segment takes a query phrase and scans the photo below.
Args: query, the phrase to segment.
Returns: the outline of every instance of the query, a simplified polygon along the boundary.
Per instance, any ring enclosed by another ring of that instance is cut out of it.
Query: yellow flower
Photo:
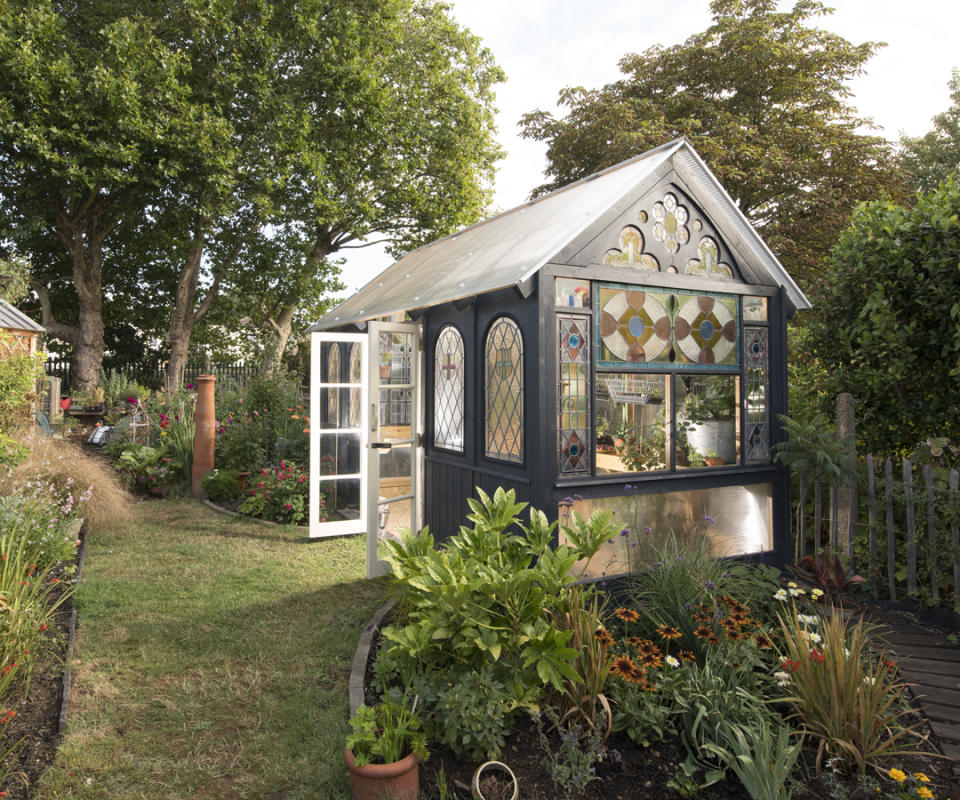
[[[160,434],[162,438],[163,437],[167,436],[167,432],[162,430]]]
[[[889,777],[899,783],[903,783],[906,779],[906,774],[902,771],[895,768],[891,768],[888,773]]]
[[[933,800],[934,796],[930,789],[925,786],[921,786],[916,789],[917,796],[926,800]]]
[[[930,778],[926,774],[921,772],[916,772],[918,773],[914,773],[913,777],[918,781],[925,784],[930,782]]]

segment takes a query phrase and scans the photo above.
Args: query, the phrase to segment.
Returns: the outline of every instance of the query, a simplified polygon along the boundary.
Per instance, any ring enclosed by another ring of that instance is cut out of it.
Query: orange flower
[[[616,609],[614,613],[620,620],[627,622],[637,622],[641,619],[639,613],[633,609],[621,607]]]
[[[603,627],[599,627],[593,636],[603,645],[608,646],[613,646],[614,642],[613,638],[607,629]]]
[[[614,659],[609,671],[610,673],[630,682],[638,678],[643,674],[641,669],[637,665],[629,656],[619,656]]]
[[[674,627],[665,625],[661,625],[656,629],[661,638],[668,640],[682,638],[682,633]]]
[[[711,628],[705,625],[701,625],[694,630],[694,634],[697,638],[704,639],[708,639],[714,635]]]

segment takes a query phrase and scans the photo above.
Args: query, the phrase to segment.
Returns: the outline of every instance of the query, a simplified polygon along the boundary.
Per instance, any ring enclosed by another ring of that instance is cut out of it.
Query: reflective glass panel
[[[360,518],[360,480],[356,478],[337,479],[320,480],[319,486],[320,492],[320,521],[325,522]]]
[[[585,308],[590,306],[590,282],[585,280],[562,278],[556,278],[556,290],[555,305],[573,308]]]
[[[435,350],[434,379],[434,445],[440,447],[462,453],[464,445],[464,349],[462,337],[454,326],[446,326],[441,331],[437,339]]]
[[[676,458],[678,468],[717,466],[739,463],[739,378],[733,375],[698,375],[676,376],[677,419],[676,434],[677,439]]]
[[[321,432],[319,436],[320,460],[320,474],[333,476],[352,475],[358,475],[360,471],[360,435],[356,433],[329,433]]]
[[[561,474],[578,474],[590,472],[588,433],[590,392],[588,382],[588,363],[590,355],[589,338],[589,317],[559,316],[558,321],[558,395],[559,461]]]
[[[379,336],[378,351],[380,384],[398,384],[409,383],[412,379],[412,360],[415,356],[414,349],[414,338],[412,334],[395,332],[381,332]]]
[[[327,380],[331,383],[335,384],[340,382],[340,348],[339,344],[332,344],[328,356]],[[327,415],[330,420],[335,421],[339,421],[339,411],[341,407],[339,401],[338,388],[332,387],[327,389]]]
[[[379,391],[380,433],[381,441],[409,440],[412,436],[412,389],[382,389]]]
[[[744,327],[747,390],[746,405],[746,459],[748,463],[768,462],[770,458],[768,404],[768,332],[766,328],[758,328]]]
[[[767,297],[761,297],[745,296],[742,301],[743,305],[743,317],[745,321],[767,321]]]
[[[349,427],[356,427],[360,426],[361,410],[361,383],[362,379],[361,370],[361,344],[353,343],[350,348],[349,363],[349,383],[356,387],[349,390]]]
[[[720,487],[654,494],[637,494],[630,491],[613,497],[586,499],[558,507],[561,526],[567,525],[572,512],[585,519],[596,510],[613,510],[618,524],[625,525],[620,535],[606,543],[592,560],[586,574],[592,577],[621,574],[649,568],[656,559],[656,553],[666,537],[672,533],[682,540],[696,541],[706,537],[712,556],[720,557],[767,551],[772,548],[772,488],[769,483],[744,486]],[[569,541],[560,527],[560,544]]]
[[[668,467],[668,415],[665,391],[667,378],[663,375],[645,375],[633,373],[599,373],[596,378],[595,404],[596,410],[595,440],[596,444],[596,468],[598,474],[662,470]]]
[[[510,318],[500,317],[492,325],[487,335],[485,345],[485,454],[490,457],[516,462],[523,462],[523,343],[519,327]]]

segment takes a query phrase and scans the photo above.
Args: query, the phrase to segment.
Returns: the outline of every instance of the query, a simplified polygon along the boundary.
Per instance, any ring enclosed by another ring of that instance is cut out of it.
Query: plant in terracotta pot
[[[379,800],[384,797],[393,800],[416,800],[419,792],[419,762],[427,760],[428,752],[419,719],[415,714],[416,700],[411,710],[402,702],[398,703],[388,699],[376,706],[360,706],[350,722],[352,729],[346,740],[345,758],[349,771],[350,786],[355,800]]]

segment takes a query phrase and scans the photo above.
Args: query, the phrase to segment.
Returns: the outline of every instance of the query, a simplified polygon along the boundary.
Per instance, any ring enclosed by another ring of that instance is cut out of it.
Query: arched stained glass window
[[[506,317],[499,317],[488,331],[484,350],[485,372],[485,456],[515,462],[523,462],[524,407],[523,396],[523,344],[521,332],[514,321]]]
[[[361,371],[361,345],[355,342],[351,345],[349,357],[349,382],[355,387],[350,389],[349,414],[349,427],[356,427],[360,426],[361,402],[361,390],[359,386],[362,380]]]
[[[333,383],[340,383],[340,351],[339,346],[335,344],[330,349],[328,359],[328,382]],[[339,421],[339,388],[331,387],[326,391],[328,392],[327,405],[327,416],[330,421]]]
[[[434,446],[462,453],[464,448],[464,348],[462,336],[454,326],[448,325],[441,330],[435,347],[434,384]]]

